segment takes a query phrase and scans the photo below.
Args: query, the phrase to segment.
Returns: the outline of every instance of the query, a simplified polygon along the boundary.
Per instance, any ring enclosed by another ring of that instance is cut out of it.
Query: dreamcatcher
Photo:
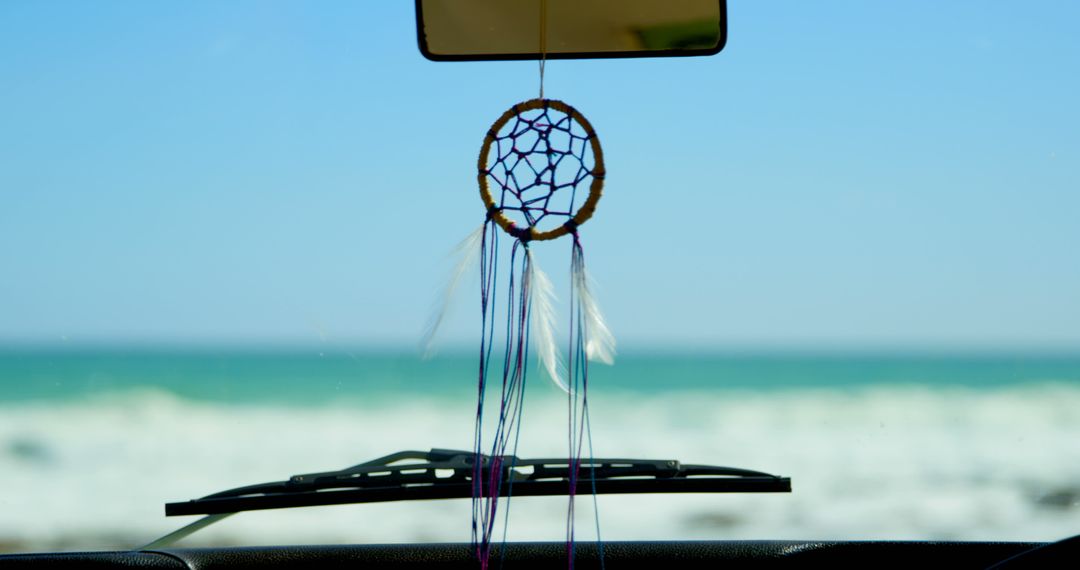
[[[575,494],[583,474],[591,480],[591,463],[582,460],[592,455],[588,405],[589,360],[612,364],[616,345],[591,292],[579,229],[593,215],[601,196],[606,172],[598,136],[581,112],[560,101],[540,97],[513,106],[497,119],[485,136],[477,164],[477,180],[486,215],[483,224],[458,247],[462,256],[448,286],[447,295],[451,295],[462,275],[479,264],[482,326],[479,359],[473,469],[473,543],[482,568],[488,565],[501,496],[511,497],[515,471],[505,458],[515,456],[523,415],[526,380],[531,362],[536,362],[567,397],[568,508],[567,539],[569,566],[573,565]],[[570,244],[568,348],[562,351],[556,338],[555,286],[540,268],[533,250],[538,243],[562,239]],[[485,441],[485,420],[495,420],[490,441]],[[436,313],[428,338],[440,324],[443,312]],[[498,403],[488,408],[488,396],[498,393]]]
[[[485,136],[478,162],[478,183],[487,218],[471,239],[479,242],[482,324],[474,452],[473,501],[473,541],[482,567],[487,567],[500,494],[512,495],[513,467],[500,464],[505,455],[516,456],[516,443],[521,424],[527,371],[533,351],[549,377],[566,393],[568,409],[569,504],[567,518],[568,563],[573,564],[574,522],[574,498],[586,446],[592,455],[588,407],[588,361],[613,362],[615,342],[590,291],[579,228],[593,215],[601,195],[605,174],[602,151],[596,132],[580,112],[561,101],[539,98],[513,106],[499,117]],[[570,243],[570,290],[569,347],[564,360],[555,338],[554,284],[539,267],[533,252],[534,244],[566,237]],[[486,445],[482,438],[488,390],[500,394],[493,439]],[[500,279],[500,246],[509,237],[508,265]],[[495,323],[500,294],[505,298],[506,323]],[[492,354],[496,344],[502,344],[501,358]],[[498,387],[488,385],[494,376],[502,381]],[[502,343],[496,337],[497,330],[503,330]]]

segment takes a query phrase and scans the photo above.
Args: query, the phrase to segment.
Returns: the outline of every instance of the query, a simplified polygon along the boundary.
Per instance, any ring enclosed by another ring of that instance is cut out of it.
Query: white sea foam
[[[795,492],[789,495],[607,496],[599,499],[604,539],[844,538],[851,539],[1054,539],[1080,531],[1080,386],[1051,384],[991,390],[879,387],[856,391],[700,392],[652,396],[603,394],[592,399],[594,438],[597,455],[667,458],[744,467],[792,476]],[[162,504],[250,483],[279,480],[293,474],[340,468],[404,448],[470,447],[473,409],[468,402],[413,398],[393,405],[291,408],[198,403],[151,390],[74,403],[4,404],[0,411],[0,538],[20,549],[136,546],[194,519],[165,519]],[[190,543],[322,543],[469,540],[468,500],[313,508],[242,514],[189,539]],[[560,456],[565,450],[565,402],[550,391],[527,402],[520,456]],[[510,540],[562,540],[565,511],[564,498],[518,498],[511,503]],[[579,505],[579,537],[594,537],[590,497]]]

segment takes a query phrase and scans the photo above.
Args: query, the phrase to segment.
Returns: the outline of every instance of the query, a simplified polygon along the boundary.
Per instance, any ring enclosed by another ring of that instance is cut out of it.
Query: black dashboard
[[[706,541],[698,542],[612,542],[603,544],[603,568],[653,567],[658,568],[875,568],[908,567],[987,568],[1019,555],[1009,567],[1065,567],[1069,560],[1078,563],[1069,553],[1051,553],[1051,557],[1033,557],[1029,554],[1049,551],[1044,543],[1002,542],[909,542],[887,541],[844,542],[812,541]],[[398,544],[390,545],[343,545],[173,549],[142,551],[24,554],[0,556],[2,568],[132,568],[189,570],[269,568],[296,568],[403,569],[408,568],[473,569],[478,567],[469,544]],[[567,552],[565,543],[513,543],[493,553],[493,565],[512,569],[567,568]],[[600,568],[599,548],[594,542],[575,545],[575,569]]]

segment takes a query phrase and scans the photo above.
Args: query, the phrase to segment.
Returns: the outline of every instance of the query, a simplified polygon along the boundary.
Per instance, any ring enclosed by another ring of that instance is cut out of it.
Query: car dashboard
[[[600,562],[601,547],[594,543],[575,544],[574,568],[615,568],[648,565],[663,568],[787,568],[810,567],[844,568],[933,566],[955,568],[986,568],[1045,546],[1041,543],[1012,542],[844,541],[697,541],[693,542],[611,542],[602,544],[603,566]],[[134,568],[182,570],[315,567],[319,568],[382,569],[418,568],[473,569],[478,565],[469,544],[394,544],[390,545],[333,545],[172,549],[145,551],[25,554],[0,556],[0,565],[6,568]],[[508,543],[504,551],[496,547],[491,560],[501,567],[519,569],[567,567],[566,543]]]

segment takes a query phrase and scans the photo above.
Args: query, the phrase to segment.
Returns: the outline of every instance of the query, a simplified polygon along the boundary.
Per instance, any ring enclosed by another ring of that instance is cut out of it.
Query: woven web
[[[497,207],[520,227],[532,227],[540,231],[546,231],[562,225],[571,218],[588,195],[595,163],[589,136],[583,127],[569,115],[553,108],[541,108],[520,113],[506,123],[496,135],[488,155],[486,172]]]

